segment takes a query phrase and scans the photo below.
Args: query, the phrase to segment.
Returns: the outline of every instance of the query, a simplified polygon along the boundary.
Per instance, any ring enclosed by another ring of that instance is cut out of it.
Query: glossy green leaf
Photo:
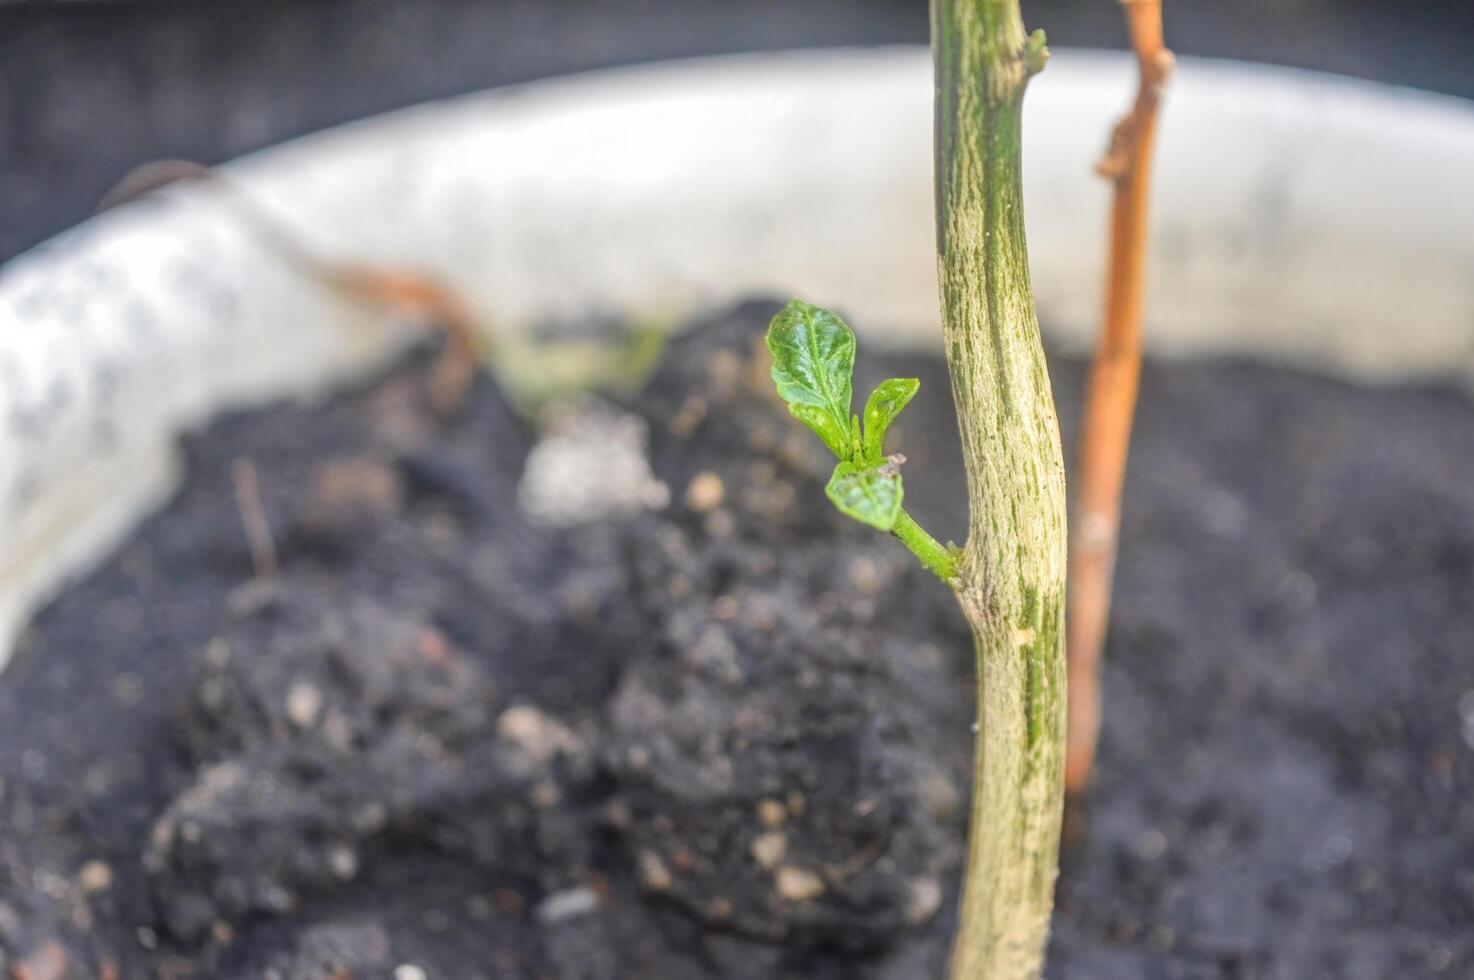
[[[890,378],[880,383],[867,399],[864,416],[864,456],[867,460],[880,459],[884,454],[883,446],[885,434],[894,420],[919,390],[919,380],[906,378]]]
[[[788,403],[793,414],[810,426],[842,460],[854,455],[848,436],[851,430],[852,375],[855,357],[856,342],[854,333],[839,317],[828,310],[794,299],[772,320],[767,335],[767,345],[773,357],[772,377],[780,396]]]
[[[821,408],[812,405],[791,403],[788,408],[793,416],[807,425],[818,435],[837,457],[844,459],[851,455],[850,427],[840,426],[830,413]]]
[[[886,532],[894,529],[901,510],[903,487],[899,467],[892,462],[884,461],[875,466],[842,461],[835,467],[825,493],[841,512],[858,521]]]

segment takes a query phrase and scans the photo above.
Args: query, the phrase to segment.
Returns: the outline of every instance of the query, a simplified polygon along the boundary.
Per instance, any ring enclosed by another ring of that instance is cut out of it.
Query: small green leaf
[[[919,379],[891,378],[880,383],[867,399],[864,418],[864,458],[869,459],[880,459],[884,454],[883,446],[885,434],[894,420],[919,390]]]
[[[767,335],[767,345],[773,357],[772,377],[780,396],[788,402],[793,415],[810,426],[841,459],[848,459],[853,454],[850,448],[852,380],[856,343],[854,332],[831,311],[794,299],[772,320]]]
[[[848,427],[840,427],[834,418],[824,410],[815,406],[805,404],[791,403],[789,407],[790,412],[795,418],[809,426],[824,442],[836,456],[842,459],[848,458],[852,454],[850,432]]]
[[[899,467],[893,462],[885,461],[876,466],[842,462],[838,463],[826,488],[826,494],[840,511],[851,518],[886,532],[894,528],[901,510],[903,487]]]

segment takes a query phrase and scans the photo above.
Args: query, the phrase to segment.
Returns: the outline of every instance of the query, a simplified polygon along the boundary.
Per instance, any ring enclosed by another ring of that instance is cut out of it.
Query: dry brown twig
[[[242,189],[213,169],[189,161],[162,160],[144,164],[130,172],[100,202],[99,211],[124,203],[168,186],[185,182],[201,182],[226,192],[232,205],[250,227],[254,235],[290,267],[343,296],[384,310],[430,322],[447,334],[446,348],[434,367],[429,394],[436,410],[449,415],[462,405],[480,362],[480,346],[475,321],[470,311],[454,291],[426,274],[325,258],[305,246],[301,239]]]
[[[262,500],[257,471],[252,461],[246,458],[236,458],[232,464],[232,479],[235,498],[245,534],[256,578],[260,580],[274,580],[279,570],[278,556]]]
[[[1116,126],[1097,171],[1114,186],[1104,324],[1089,376],[1080,438],[1075,511],[1069,559],[1067,630],[1068,684],[1068,741],[1066,759],[1066,788],[1071,795],[1079,794],[1088,782],[1095,754],[1100,721],[1099,663],[1108,622],[1119,525],[1120,503],[1140,372],[1151,168],[1160,99],[1175,59],[1163,43],[1161,0],[1121,0],[1139,68],[1139,86],[1133,106]]]

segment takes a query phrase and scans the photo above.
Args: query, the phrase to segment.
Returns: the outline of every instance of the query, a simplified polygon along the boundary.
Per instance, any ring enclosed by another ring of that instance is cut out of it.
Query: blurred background
[[[690,55],[795,47],[925,43],[928,28],[925,0],[284,0],[136,2],[129,0],[0,0],[0,262],[83,219],[126,170],[149,160],[175,156],[213,164],[316,129],[423,101],[564,72]],[[1169,42],[1178,54],[1250,59],[1324,70],[1474,98],[1474,2],[1464,0],[1169,0],[1166,13]],[[1027,0],[1024,13],[1031,26],[1044,26],[1055,46],[1124,47],[1124,29],[1114,0]]]

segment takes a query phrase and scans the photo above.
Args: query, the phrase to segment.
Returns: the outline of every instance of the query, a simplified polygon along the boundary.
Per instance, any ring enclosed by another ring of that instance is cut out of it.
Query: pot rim
[[[675,321],[744,296],[796,294],[845,309],[861,333],[891,344],[938,344],[930,195],[930,63],[924,47],[730,55],[582,73],[431,103],[314,134],[241,159],[224,169],[255,198],[299,227],[320,254],[434,272],[501,336],[532,331],[549,322]],[[1247,355],[1364,381],[1474,381],[1474,201],[1466,190],[1474,165],[1474,103],[1295,69],[1184,58],[1166,100],[1157,173],[1147,350],[1160,356]],[[2,666],[16,630],[68,578],[89,568],[170,493],[178,478],[175,439],[223,409],[318,394],[384,364],[412,334],[310,283],[261,247],[217,193],[183,188],[95,217],[0,269],[0,458],[0,654]],[[1026,193],[1035,289],[1051,343],[1086,346],[1097,314],[1107,189],[1089,170],[1134,83],[1129,56],[1060,49],[1026,102]]]

